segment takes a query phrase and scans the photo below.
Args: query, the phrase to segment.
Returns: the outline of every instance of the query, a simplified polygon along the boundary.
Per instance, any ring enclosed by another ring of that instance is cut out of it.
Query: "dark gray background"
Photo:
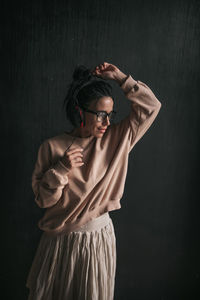
[[[150,87],[162,104],[159,115],[148,131],[131,151],[124,194],[121,200],[122,209],[110,212],[115,228],[117,243],[117,264],[115,294],[115,300],[168,300],[197,299],[198,287],[200,283],[199,197],[198,188],[199,154],[199,89],[198,85],[199,73],[199,38],[200,28],[199,23],[200,1],[108,1],[103,0],[75,1],[62,1],[29,1],[3,2],[2,7],[1,64],[2,82],[1,104],[3,109],[1,134],[3,138],[1,161],[3,180],[2,195],[2,229],[1,242],[4,252],[2,256],[1,281],[5,290],[5,299],[27,299],[26,278],[41,235],[36,223],[44,212],[35,204],[31,184],[31,177],[40,143],[45,139],[69,129],[62,106],[69,82],[76,64],[84,64],[90,67],[105,61],[117,65],[125,74],[131,74],[134,79],[143,81]],[[116,83],[111,82],[114,88],[115,98],[115,107],[118,111],[118,120],[124,117],[129,111],[129,103]]]

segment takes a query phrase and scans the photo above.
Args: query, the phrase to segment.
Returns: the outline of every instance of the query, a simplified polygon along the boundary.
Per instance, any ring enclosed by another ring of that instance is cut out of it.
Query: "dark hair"
[[[91,70],[87,68],[83,65],[77,65],[73,73],[73,78],[72,82],[68,85],[68,89],[67,94],[64,100],[63,105],[65,108],[66,117],[75,127],[80,125],[81,118],[79,112],[76,108],[77,105],[84,110],[85,107],[87,109],[92,101],[100,99],[101,97],[108,96],[113,98],[112,93],[112,87],[106,80],[99,78],[91,73]]]

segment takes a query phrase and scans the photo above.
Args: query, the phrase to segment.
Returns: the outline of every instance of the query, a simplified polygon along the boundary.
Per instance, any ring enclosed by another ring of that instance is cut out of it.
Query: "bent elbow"
[[[162,105],[160,101],[157,100],[155,103],[155,104],[152,110],[152,114],[153,113],[159,114],[157,113],[159,112]]]
[[[158,103],[158,110],[160,110],[160,109],[162,105],[162,104],[159,100]]]

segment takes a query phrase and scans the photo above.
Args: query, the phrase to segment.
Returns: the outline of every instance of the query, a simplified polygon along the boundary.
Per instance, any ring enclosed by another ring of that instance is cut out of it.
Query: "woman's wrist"
[[[121,86],[125,81],[127,79],[128,75],[127,75],[120,71],[121,72],[119,72],[114,76],[114,80]]]

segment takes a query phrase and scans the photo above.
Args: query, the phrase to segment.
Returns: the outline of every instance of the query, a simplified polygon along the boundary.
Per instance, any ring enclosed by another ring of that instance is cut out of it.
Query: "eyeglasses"
[[[96,114],[97,118],[98,123],[99,122],[102,122],[106,120],[107,118],[108,115],[109,120],[112,121],[114,120],[116,114],[116,110],[115,112],[114,110],[109,113],[108,113],[105,111],[93,111],[88,109],[84,109],[84,111],[89,112],[95,114]]]

